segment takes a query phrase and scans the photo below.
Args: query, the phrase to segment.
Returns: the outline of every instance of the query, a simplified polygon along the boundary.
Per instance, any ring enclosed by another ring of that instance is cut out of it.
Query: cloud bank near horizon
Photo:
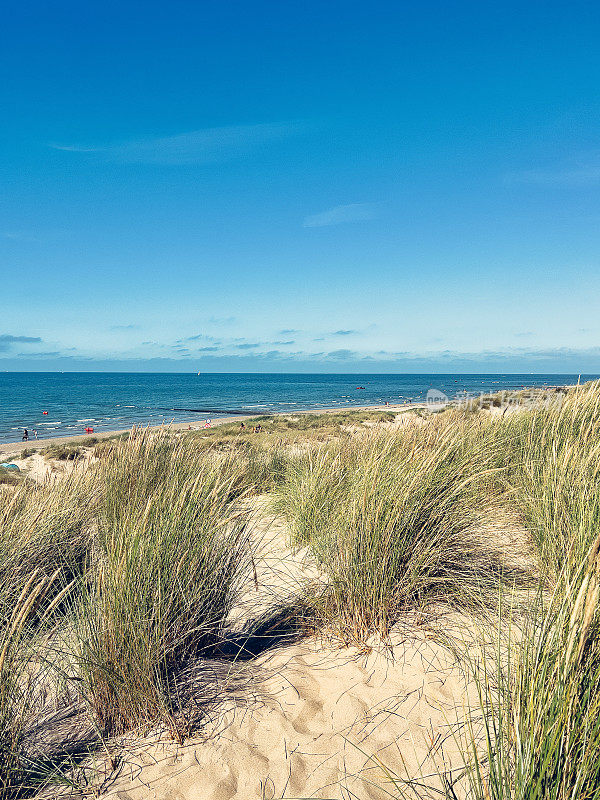
[[[105,358],[78,354],[68,354],[57,351],[21,353],[0,356],[0,371],[45,371],[186,372],[200,369],[207,372],[241,372],[390,373],[397,372],[420,373],[543,373],[600,375],[600,347],[582,349],[570,348],[543,348],[538,349],[510,348],[504,350],[473,352],[443,351],[424,353],[380,351],[370,354],[343,348],[315,353],[299,351],[291,353],[276,349],[260,352],[247,352],[255,349],[255,344],[249,343],[248,347],[238,346],[238,353],[222,353],[217,345],[199,347],[194,352],[182,347],[171,355],[142,358],[120,354]]]
[[[115,347],[111,338],[109,348],[91,340],[88,345],[75,341],[60,341],[15,331],[0,333],[0,370],[11,371],[157,371],[272,372],[464,372],[516,372],[600,374],[600,346],[543,347],[525,344],[530,331],[514,334],[521,341],[515,346],[474,350],[441,347],[405,348],[382,347],[376,340],[383,338],[374,324],[362,330],[347,328],[325,331],[316,337],[296,329],[280,329],[276,335],[295,330],[294,338],[247,338],[243,336],[215,336],[210,333],[194,332],[166,342],[139,338],[134,332],[144,327],[131,323],[110,326],[109,331],[129,334]]]
[[[39,337],[22,335],[0,334],[0,352],[8,352],[14,344],[42,343],[42,339]]]

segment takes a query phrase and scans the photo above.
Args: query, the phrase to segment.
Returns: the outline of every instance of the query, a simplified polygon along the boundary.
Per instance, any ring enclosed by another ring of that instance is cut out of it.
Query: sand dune
[[[351,650],[337,650],[314,642],[285,648],[262,665],[272,674],[256,686],[256,696],[248,707],[225,711],[208,738],[196,739],[183,746],[163,742],[129,755],[107,796],[128,800],[151,798],[166,800],[244,800],[285,797],[346,798],[349,791],[366,800],[385,797],[385,777],[374,756],[399,775],[426,776],[433,785],[437,768],[448,760],[458,767],[462,764],[449,727],[460,715],[465,696],[465,685],[450,653],[425,635],[406,638],[396,631],[391,652],[379,650],[366,654]]]
[[[182,746],[171,742],[136,742],[128,751],[105,796],[122,800],[272,800],[276,798],[358,798],[372,800],[387,797],[385,775],[376,758],[398,775],[425,776],[428,783],[439,784],[435,773],[451,764],[459,768],[462,763],[452,736],[452,726],[463,713],[466,684],[451,652],[436,641],[414,613],[395,629],[388,647],[374,641],[361,651],[313,639],[262,654],[251,667],[254,677],[252,690],[225,704],[199,737]],[[278,519],[256,526],[262,541],[257,565],[258,587],[245,598],[248,609],[294,592],[310,565],[303,560],[304,553],[291,553],[285,545],[285,529]],[[240,626],[247,614],[238,612]]]

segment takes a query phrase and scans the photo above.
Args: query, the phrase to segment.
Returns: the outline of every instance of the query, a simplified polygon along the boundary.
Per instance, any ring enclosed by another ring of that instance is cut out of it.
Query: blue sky
[[[600,6],[590,2],[285,2],[31,2],[5,7],[1,31],[0,160],[1,370],[488,372],[600,372]]]

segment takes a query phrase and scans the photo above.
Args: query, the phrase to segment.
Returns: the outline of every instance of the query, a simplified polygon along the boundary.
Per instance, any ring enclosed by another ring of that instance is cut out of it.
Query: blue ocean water
[[[83,434],[86,427],[93,427],[95,432],[123,429],[135,425],[198,421],[225,416],[220,411],[242,411],[248,414],[256,414],[325,408],[425,400],[428,389],[437,388],[452,398],[460,392],[472,393],[516,389],[526,386],[564,385],[577,382],[578,375],[500,375],[446,375],[248,374],[48,373],[0,373],[0,442],[21,441],[23,428],[28,428],[31,439],[35,429],[40,439],[56,436]],[[583,380],[599,376],[582,376]],[[200,409],[195,411],[175,409]]]

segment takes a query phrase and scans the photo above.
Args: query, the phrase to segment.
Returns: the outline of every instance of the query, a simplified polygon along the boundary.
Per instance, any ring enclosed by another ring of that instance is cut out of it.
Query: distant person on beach
[[[23,433],[22,440],[23,441],[28,441],[29,437],[28,430],[25,428]]]
[[[240,424],[240,428],[241,430],[245,430],[245,425],[243,421]]]
[[[34,437],[37,441],[38,437],[37,430],[34,429],[33,433],[34,435]]]

